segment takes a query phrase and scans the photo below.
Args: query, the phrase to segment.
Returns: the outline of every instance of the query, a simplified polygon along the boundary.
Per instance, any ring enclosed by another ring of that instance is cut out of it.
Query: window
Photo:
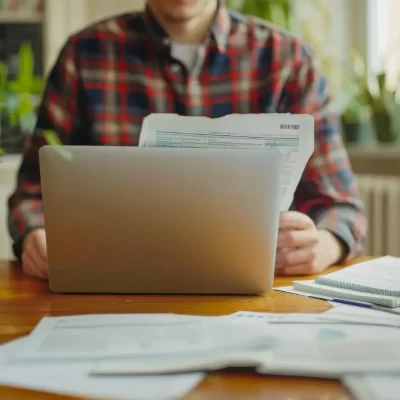
[[[398,19],[400,12],[400,0],[367,0],[368,11],[367,14],[367,26],[368,30],[367,45],[367,50],[368,64],[371,71],[377,72],[383,69],[390,69],[398,67],[400,63],[400,25]]]

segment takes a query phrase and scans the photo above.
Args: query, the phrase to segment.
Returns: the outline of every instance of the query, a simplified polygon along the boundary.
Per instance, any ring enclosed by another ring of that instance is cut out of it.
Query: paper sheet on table
[[[336,303],[338,305],[324,313],[324,315],[332,316],[339,315],[347,315],[351,317],[356,321],[364,320],[365,321],[369,321],[377,323],[384,323],[391,324],[394,326],[400,326],[400,315],[398,315],[368,308],[360,307],[349,305],[344,304]]]
[[[312,293],[303,291],[300,291],[293,288],[293,286],[287,286],[285,287],[279,287],[272,289],[274,290],[288,293],[302,296],[317,299],[323,300],[327,300],[329,304],[333,306],[333,307],[337,307],[339,304],[333,301],[331,297],[322,295],[316,295]]]
[[[319,298],[318,299],[331,301],[332,297],[321,295],[316,295],[310,292],[302,291],[297,290],[292,287],[294,286],[287,286],[283,287],[277,287],[272,289],[274,290],[289,293],[307,297]]]
[[[342,380],[342,382],[356,400],[398,400],[400,391],[400,374],[363,374],[361,375],[353,375],[345,376]]]
[[[329,377],[337,378],[346,373],[353,373],[377,371],[393,371],[400,372],[400,338],[388,343],[383,351],[381,343],[378,339],[374,341],[352,340],[343,340],[339,343],[331,341],[289,344],[264,351],[252,351],[232,352],[221,355],[209,355],[188,359],[175,359],[152,361],[140,364],[136,361],[108,362],[98,364],[91,372],[97,376],[112,376],[125,374],[156,373],[174,373],[190,370],[213,370],[231,367],[252,367],[262,374],[275,374],[302,376]]]
[[[393,371],[400,372],[400,337],[392,332],[391,337],[384,337],[385,345],[383,349],[381,338],[369,336],[362,339],[360,330],[357,335],[346,336],[343,332],[351,332],[348,328],[337,330],[320,326],[318,334],[314,336],[313,328],[307,334],[314,340],[299,338],[296,324],[295,328],[285,333],[292,336],[291,340],[284,341],[272,348],[266,349],[227,352],[222,354],[210,354],[187,358],[180,357],[154,360],[143,362],[139,360],[130,360],[103,362],[95,366],[91,372],[95,375],[108,375],[152,373],[174,373],[187,371],[223,369],[229,367],[254,367],[259,373],[304,376],[327,377],[338,377],[348,373]],[[278,333],[277,325],[274,325],[274,330]],[[296,338],[292,333],[296,331]]]
[[[134,377],[110,377],[104,378],[91,376],[89,372],[96,364],[92,362],[46,362],[23,364],[10,363],[14,355],[24,343],[26,338],[10,342],[0,347],[0,385],[23,388],[73,396],[118,400],[165,400],[180,399],[197,385],[204,377],[204,373],[195,373],[155,376],[157,375]]]
[[[282,346],[277,349],[270,352],[270,356],[265,359],[258,369],[260,373],[267,373],[289,375],[293,374],[306,376],[325,377],[337,378],[350,373],[375,372],[400,372],[400,338],[398,335],[397,339],[389,340],[382,347],[382,341],[378,338],[371,338],[367,339],[360,337],[353,339],[343,339],[340,341],[330,340],[302,345],[292,345]]]
[[[291,206],[295,191],[308,161],[314,150],[314,119],[308,115],[282,114],[233,114],[218,118],[180,116],[175,114],[150,114],[143,121],[139,144],[140,147],[168,147],[195,148],[258,149],[263,148],[268,149],[280,149],[286,156],[283,183],[281,194],[281,211],[287,211]]]
[[[310,324],[332,324],[369,325],[391,327],[396,328],[400,327],[400,321],[399,316],[390,317],[390,314],[379,312],[379,314],[365,312],[364,309],[358,314],[352,310],[351,311],[344,306],[344,308],[338,307],[330,310],[324,313],[313,314],[311,313],[273,313],[251,312],[238,312],[226,317],[232,319],[237,319],[249,321],[259,320],[264,321],[270,324],[291,324],[295,323]]]
[[[254,312],[240,311],[230,315],[224,318],[230,319],[246,321],[257,321],[255,320],[263,321],[270,324],[283,323],[304,323],[302,324],[311,323],[332,323],[332,319],[328,318],[324,318],[325,314],[298,313],[272,313]]]
[[[272,373],[318,376],[338,376],[343,371],[352,372],[357,371],[400,370],[400,330],[385,326],[371,326],[367,329],[362,325],[355,324],[350,320],[347,324],[341,321],[342,316],[333,315],[331,321],[324,320],[329,315],[321,314],[296,314],[262,313],[241,311],[221,318],[223,321],[236,320],[245,325],[257,323],[252,326],[269,336],[269,346],[250,348],[239,347],[232,350],[192,355],[172,355],[164,357],[141,359],[137,358],[105,361],[93,368],[92,373],[106,375],[177,372],[203,370],[212,370],[233,366],[245,366],[258,368],[264,373]],[[391,353],[389,359],[386,353],[380,351],[382,341],[388,345],[388,349],[398,345],[398,351]]]
[[[31,360],[46,359],[85,359],[96,360],[108,358],[141,357],[158,357],[178,354],[196,354],[234,348],[238,346],[253,346],[257,343],[268,344],[269,338],[267,334],[260,329],[256,321],[244,324],[239,321],[232,321],[221,318],[172,315],[134,314],[130,315],[116,315],[57,317],[47,317],[42,319],[24,343],[24,345],[15,356],[20,359]]]

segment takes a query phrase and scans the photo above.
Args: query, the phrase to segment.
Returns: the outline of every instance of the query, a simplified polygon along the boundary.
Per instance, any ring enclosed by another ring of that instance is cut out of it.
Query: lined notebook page
[[[383,294],[391,296],[400,297],[400,258],[385,256],[377,259],[366,261],[330,274],[324,276],[320,276],[315,279],[315,282],[320,284],[368,292],[368,293]]]

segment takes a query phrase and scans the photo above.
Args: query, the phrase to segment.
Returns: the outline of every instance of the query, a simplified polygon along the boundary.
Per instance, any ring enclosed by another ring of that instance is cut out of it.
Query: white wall
[[[64,0],[60,1],[52,0],[46,0],[45,7],[46,7],[44,33],[45,32],[44,44],[45,52],[45,58],[44,62],[46,71],[50,69],[57,57],[62,46],[69,35],[83,28],[87,25],[100,19],[120,13],[139,10],[144,6],[146,0]]]
[[[0,261],[8,261],[14,258],[12,251],[12,243],[8,231],[7,223],[8,215],[8,200],[15,187],[15,176],[21,160],[21,156],[15,155],[5,155],[0,162]]]
[[[323,70],[328,76],[333,92],[337,92],[342,85],[341,74],[344,70],[343,65],[349,54],[352,49],[357,48],[364,54],[366,46],[366,5],[368,0],[294,0],[299,21],[298,26],[298,33],[315,52],[321,58]]]

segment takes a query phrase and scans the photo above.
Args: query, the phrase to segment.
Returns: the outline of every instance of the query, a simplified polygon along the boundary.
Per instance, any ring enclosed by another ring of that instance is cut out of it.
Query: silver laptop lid
[[[49,263],[50,288],[54,291],[63,292],[134,293],[179,293],[254,294],[269,291],[273,284],[284,154],[277,150],[182,149],[115,147],[45,146],[39,151]]]

